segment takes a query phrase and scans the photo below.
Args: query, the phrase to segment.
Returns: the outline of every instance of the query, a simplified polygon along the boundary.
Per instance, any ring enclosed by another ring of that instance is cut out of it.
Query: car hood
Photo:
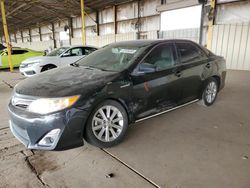
[[[85,96],[97,92],[101,88],[105,86],[108,82],[112,81],[115,77],[119,75],[119,73],[98,70],[96,69],[90,69],[83,67],[78,67],[69,66],[60,68],[48,71],[22,81],[15,87],[15,92],[18,94],[31,96],[38,97],[49,97],[53,98],[60,97],[79,95]]]
[[[39,56],[35,57],[29,58],[23,61],[22,64],[25,65],[31,63],[45,61],[45,62],[57,59],[60,57],[58,56]]]

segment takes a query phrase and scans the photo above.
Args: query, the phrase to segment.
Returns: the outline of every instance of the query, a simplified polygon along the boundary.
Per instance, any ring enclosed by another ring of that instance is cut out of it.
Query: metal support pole
[[[10,69],[10,72],[13,72],[13,67],[11,53],[11,45],[10,43],[8,30],[6,18],[5,9],[4,0],[1,0],[0,2],[1,8],[1,12],[3,24],[4,33],[5,37],[5,41],[7,45],[8,55],[8,61]]]
[[[85,26],[85,19],[84,4],[84,0],[80,0],[81,4],[81,11],[82,25],[82,41],[83,45],[86,45],[86,41]]]
[[[117,6],[115,5],[113,6],[113,10],[114,24],[114,34],[117,34]]]
[[[21,32],[21,37],[22,43],[24,43],[23,32],[21,29],[20,34]]]
[[[113,24],[114,30],[114,37],[116,43],[117,26],[117,8],[115,4],[113,7],[113,16],[114,20]]]
[[[70,37],[73,38],[74,38],[74,33],[73,22],[73,18],[69,18],[69,22],[68,20],[69,24],[70,32]]]
[[[205,2],[202,2],[201,18],[200,26],[199,39],[199,44],[202,45],[203,38],[203,34],[204,20],[204,12]]]
[[[39,29],[39,38],[41,42],[42,40],[42,38],[41,27],[37,28]]]
[[[138,7],[137,14],[138,12],[137,26],[137,39],[140,39],[141,25],[141,20],[140,5],[140,0],[137,1],[138,5]]]
[[[31,29],[29,27],[28,31],[29,37],[29,41],[31,44],[32,40]]]
[[[209,19],[208,26],[207,41],[207,48],[210,49],[212,48],[212,39],[213,31],[214,19],[216,4],[216,0],[211,0],[210,3],[210,10],[208,18]]]
[[[98,37],[100,34],[99,21],[99,11],[96,11],[96,31]]]
[[[55,34],[55,30],[54,23],[51,23],[52,27],[52,35],[54,48],[57,48],[56,43]]]
[[[16,33],[14,33],[14,38],[16,44],[17,42],[17,37]]]
[[[72,21],[71,18],[68,18],[69,34],[69,45],[72,45],[72,37],[73,39],[72,35],[73,29],[72,25]]]

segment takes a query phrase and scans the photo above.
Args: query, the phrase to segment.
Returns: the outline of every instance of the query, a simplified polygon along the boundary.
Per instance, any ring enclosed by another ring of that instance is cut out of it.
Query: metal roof
[[[5,5],[7,20],[8,27],[10,33],[15,32],[20,29],[30,28],[67,18],[78,16],[81,14],[80,7],[80,0],[5,0]],[[90,12],[102,9],[106,7],[123,3],[131,1],[132,0],[85,0],[85,11]],[[2,23],[2,18],[0,21],[1,26],[0,27],[0,33],[3,34]]]

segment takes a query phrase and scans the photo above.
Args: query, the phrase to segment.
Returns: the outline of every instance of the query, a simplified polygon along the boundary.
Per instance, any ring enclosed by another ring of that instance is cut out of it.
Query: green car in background
[[[24,48],[12,48],[12,61],[13,67],[20,67],[18,66],[22,63],[21,62],[28,58],[39,56],[45,55],[44,54],[44,52],[36,51]],[[0,69],[2,69],[9,68],[8,59],[8,54],[7,49],[3,49],[5,50],[0,51]]]

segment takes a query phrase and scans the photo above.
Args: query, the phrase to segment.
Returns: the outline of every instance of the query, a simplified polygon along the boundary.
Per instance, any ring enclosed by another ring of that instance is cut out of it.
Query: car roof
[[[12,47],[12,50],[29,50],[26,48],[16,47]]]
[[[196,43],[190,40],[180,39],[157,39],[155,40],[139,40],[123,41],[109,44],[112,45],[116,45],[114,46],[118,45],[125,46],[138,47],[147,46],[151,45],[158,44],[165,42],[189,42]]]
[[[97,47],[89,45],[74,45],[70,46],[62,46],[66,48],[71,48],[82,47],[93,48],[97,48]]]
[[[12,46],[12,50],[29,50],[27,48],[13,47]],[[6,48],[1,51],[7,51],[9,49]]]

